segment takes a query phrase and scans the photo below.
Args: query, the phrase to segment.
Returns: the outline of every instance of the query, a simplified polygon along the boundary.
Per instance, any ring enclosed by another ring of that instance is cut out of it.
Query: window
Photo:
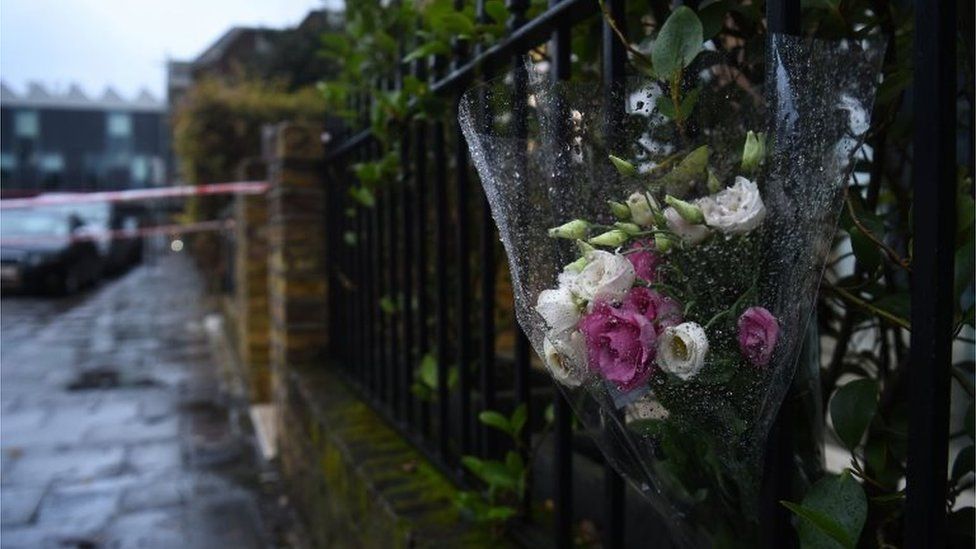
[[[143,156],[134,156],[131,161],[130,168],[131,179],[134,183],[145,184],[148,178],[150,166],[149,163],[149,159]]]
[[[63,156],[59,153],[45,153],[40,156],[39,163],[40,171],[48,173],[63,172],[65,163]]]
[[[39,133],[38,113],[35,111],[19,111],[15,113],[15,133],[18,138],[37,138]]]
[[[131,136],[132,130],[132,122],[131,115],[124,113],[109,113],[107,120],[107,132],[110,137],[117,138],[126,138]]]
[[[0,170],[9,171],[16,169],[17,165],[17,159],[15,154],[9,152],[0,153]]]

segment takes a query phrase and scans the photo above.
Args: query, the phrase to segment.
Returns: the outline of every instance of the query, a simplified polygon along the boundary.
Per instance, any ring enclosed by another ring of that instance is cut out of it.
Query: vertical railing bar
[[[356,313],[356,328],[355,339],[356,343],[355,364],[356,376],[363,387],[367,387],[367,363],[365,358],[366,340],[366,321],[364,309],[362,305],[365,288],[365,277],[362,262],[365,243],[365,236],[362,223],[362,208],[356,203],[352,203],[356,215],[349,222],[356,235],[356,245],[353,252],[355,267],[354,296]],[[358,104],[354,98],[350,98],[349,102],[350,112],[358,113]],[[349,182],[350,187],[355,185],[347,166],[343,173]],[[347,130],[343,135],[349,135]]]
[[[471,401],[470,341],[471,294],[470,275],[471,268],[470,229],[470,201],[468,159],[466,142],[459,123],[456,121],[460,98],[459,94],[454,111],[455,147],[456,201],[457,215],[456,234],[458,303],[456,309],[457,353],[457,365],[459,373],[459,384],[460,450],[462,454],[469,454],[472,448],[471,433],[472,428]],[[462,65],[467,53],[463,40],[455,40],[453,46],[452,70],[456,70]],[[464,6],[463,0],[454,0],[454,10],[462,11]]]
[[[373,277],[373,292],[367,305],[373,318],[375,366],[375,371],[377,387],[373,394],[382,402],[387,389],[386,369],[388,348],[385,344],[384,317],[379,305],[384,289],[384,271],[378,267],[383,264],[383,240],[380,219],[381,198],[377,197],[376,203],[370,209],[370,224],[372,257],[370,267],[374,272]],[[367,161],[374,161],[377,157],[377,148],[375,143],[370,143]]]
[[[606,111],[604,115],[604,133],[611,148],[621,146],[620,139],[615,137],[620,135],[624,116],[624,100],[626,72],[626,49],[608,22],[604,20],[602,24],[602,75],[604,90],[604,103]],[[604,530],[605,534],[604,545],[607,549],[620,549],[624,548],[625,530],[625,485],[622,477],[608,460],[604,463]],[[626,14],[624,0],[607,0],[605,4],[608,15],[616,22],[625,21]]]
[[[788,420],[789,414],[781,407],[770,429],[766,445],[765,459],[759,506],[760,546],[766,548],[788,548],[797,546],[797,540],[792,527],[790,513],[779,501],[786,500],[793,500],[791,488],[793,440]],[[766,5],[767,27],[770,33],[799,35],[801,31],[801,17],[800,0],[767,0]],[[788,402],[792,388],[783,401]]]
[[[443,460],[448,463],[450,427],[448,377],[450,362],[448,343],[448,282],[447,233],[448,229],[447,170],[445,131],[443,122],[438,121],[433,124],[434,137],[433,141],[435,170],[434,193],[435,220],[436,228],[435,258],[437,283],[437,300],[436,323],[438,382],[437,392],[439,433],[438,442],[440,453]],[[442,57],[436,57],[435,62],[434,73],[435,78],[442,75],[445,63]]]
[[[357,207],[357,218],[361,233],[361,271],[363,279],[360,301],[364,324],[363,366],[367,388],[371,392],[375,391],[374,360],[372,338],[372,318],[371,311],[368,305],[372,291],[372,273],[369,262],[371,247],[371,243],[369,231],[369,209],[360,203]],[[365,147],[360,148],[356,156],[359,161],[365,161],[367,151]],[[357,110],[361,117],[364,107],[357,97]]]
[[[556,387],[554,399],[554,467],[555,504],[554,530],[555,546],[560,549],[567,549],[573,547],[573,509],[572,424],[573,412],[560,389]],[[552,34],[549,47],[550,57],[550,72],[553,83],[570,79],[572,73],[570,53],[571,53],[570,28],[557,27]],[[557,163],[564,155],[560,152],[568,146],[569,137],[566,124],[569,118],[568,107],[558,91],[553,94],[558,112],[553,116],[558,125],[555,137],[557,150],[554,151]],[[555,169],[557,179],[562,176],[566,171],[558,165]],[[555,6],[562,0],[549,0],[549,7]],[[555,180],[553,188],[565,187]],[[554,197],[557,201],[561,197]]]
[[[528,418],[532,418],[532,409],[530,401],[530,345],[524,332],[516,322],[515,327],[515,357],[514,393],[516,406],[525,404]],[[515,139],[525,138],[527,134],[527,89],[528,79],[523,54],[518,54],[513,57],[512,102],[512,115]],[[523,26],[526,21],[526,12],[529,7],[529,0],[507,0],[506,6],[510,13],[508,24],[509,34]],[[530,446],[531,422],[521,432],[521,445],[523,449],[523,459],[527,458],[527,450]],[[531,518],[531,486],[526,486],[522,505],[526,520]],[[527,482],[532,483],[530,477]],[[525,169],[520,169],[523,174]]]
[[[387,272],[388,286],[385,296],[393,301],[394,309],[399,300],[400,287],[401,280],[399,275],[397,207],[398,187],[403,183],[397,180],[396,175],[393,180],[388,182],[383,194],[386,214],[385,224],[386,242],[388,247],[387,254],[388,263],[383,267]],[[401,369],[399,366],[402,360],[398,327],[400,315],[395,310],[391,313],[385,314],[387,327],[390,353],[388,360],[387,369],[389,381],[389,393],[387,402],[392,416],[398,420],[403,417],[400,413],[401,393]],[[398,77],[387,82],[387,86],[391,91],[397,88],[400,82]]]
[[[418,353],[422,356],[429,352],[429,307],[427,247],[428,231],[427,226],[429,207],[427,199],[427,123],[423,121],[416,123],[415,148],[415,195],[414,208],[417,214],[416,229],[413,234],[416,244],[417,286],[417,337]],[[431,427],[430,400],[429,398],[420,405],[421,427],[425,436],[431,436]],[[427,59],[418,59],[414,66],[414,75],[423,82],[427,77]]]
[[[910,359],[908,368],[909,408],[905,519],[905,546],[909,548],[944,547],[946,543],[946,508],[952,344],[954,257],[956,222],[956,42],[957,38],[956,1],[915,1],[915,24],[913,98],[914,115],[913,222]]]
[[[496,271],[495,252],[497,237],[486,193],[481,193],[480,208],[480,226],[479,251],[481,271],[481,281],[480,292],[481,296],[479,313],[480,323],[479,353],[481,402],[483,410],[492,410],[496,408],[494,375],[495,365],[495,328],[494,315]],[[488,442],[497,438],[493,429],[487,425],[482,425],[479,431],[479,450],[483,456],[488,454],[492,445]],[[481,97],[478,115],[480,119],[479,123],[488,125],[490,116],[488,110],[487,97]],[[484,24],[488,20],[485,8],[485,0],[476,0],[476,15],[478,22]],[[475,56],[480,55],[484,49],[480,43],[475,46]]]
[[[411,233],[414,224],[411,202],[414,177],[410,169],[410,125],[404,127],[401,140],[400,163],[402,174],[400,186],[399,207],[402,223],[400,233],[402,256],[401,290],[402,300],[402,310],[398,313],[403,332],[403,361],[400,367],[403,413],[402,418],[410,425],[414,425],[414,408],[411,373],[418,355],[414,333],[414,320],[413,309],[414,297],[413,272],[415,265],[414,243]],[[401,65],[399,69],[400,86],[402,90],[404,77],[407,72],[406,65]]]

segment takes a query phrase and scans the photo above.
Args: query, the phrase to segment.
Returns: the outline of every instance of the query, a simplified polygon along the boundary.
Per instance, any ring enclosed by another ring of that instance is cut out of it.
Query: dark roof
[[[206,67],[219,62],[237,41],[252,35],[264,36],[269,37],[280,31],[259,27],[244,27],[236,26],[226,31],[223,35],[196,58],[192,63],[194,69]]]
[[[157,99],[147,90],[142,90],[138,96],[132,100],[126,99],[109,86],[97,99],[89,98],[77,84],[72,84],[66,92],[51,92],[42,84],[35,82],[29,83],[27,91],[22,94],[16,92],[4,82],[0,82],[0,104],[6,107],[53,108],[76,110],[118,110],[141,111],[165,111],[165,104]]]

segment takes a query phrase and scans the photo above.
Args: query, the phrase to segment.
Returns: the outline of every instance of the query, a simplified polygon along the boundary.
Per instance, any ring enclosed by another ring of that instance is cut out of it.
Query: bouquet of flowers
[[[753,540],[765,437],[790,383],[835,227],[845,183],[852,169],[852,154],[864,138],[877,79],[880,48],[857,42],[827,43],[774,35],[770,43],[765,82],[752,82],[721,62],[692,65],[695,55],[678,64],[678,78],[632,80],[619,94],[606,94],[590,84],[552,82],[539,64],[467,92],[462,101],[461,122],[508,256],[519,321],[550,373],[606,457],[676,525],[675,537],[690,545]],[[615,120],[606,113],[622,106],[624,115]],[[697,82],[681,77],[695,69]]]

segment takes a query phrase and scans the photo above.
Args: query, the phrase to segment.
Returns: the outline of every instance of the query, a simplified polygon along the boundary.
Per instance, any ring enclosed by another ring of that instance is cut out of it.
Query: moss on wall
[[[407,443],[366,404],[355,396],[340,377],[326,368],[292,372],[281,385],[278,396],[282,462],[286,477],[316,545],[333,548],[506,547],[510,542],[492,536],[487,530],[463,521],[454,505],[457,489],[414,448]]]

